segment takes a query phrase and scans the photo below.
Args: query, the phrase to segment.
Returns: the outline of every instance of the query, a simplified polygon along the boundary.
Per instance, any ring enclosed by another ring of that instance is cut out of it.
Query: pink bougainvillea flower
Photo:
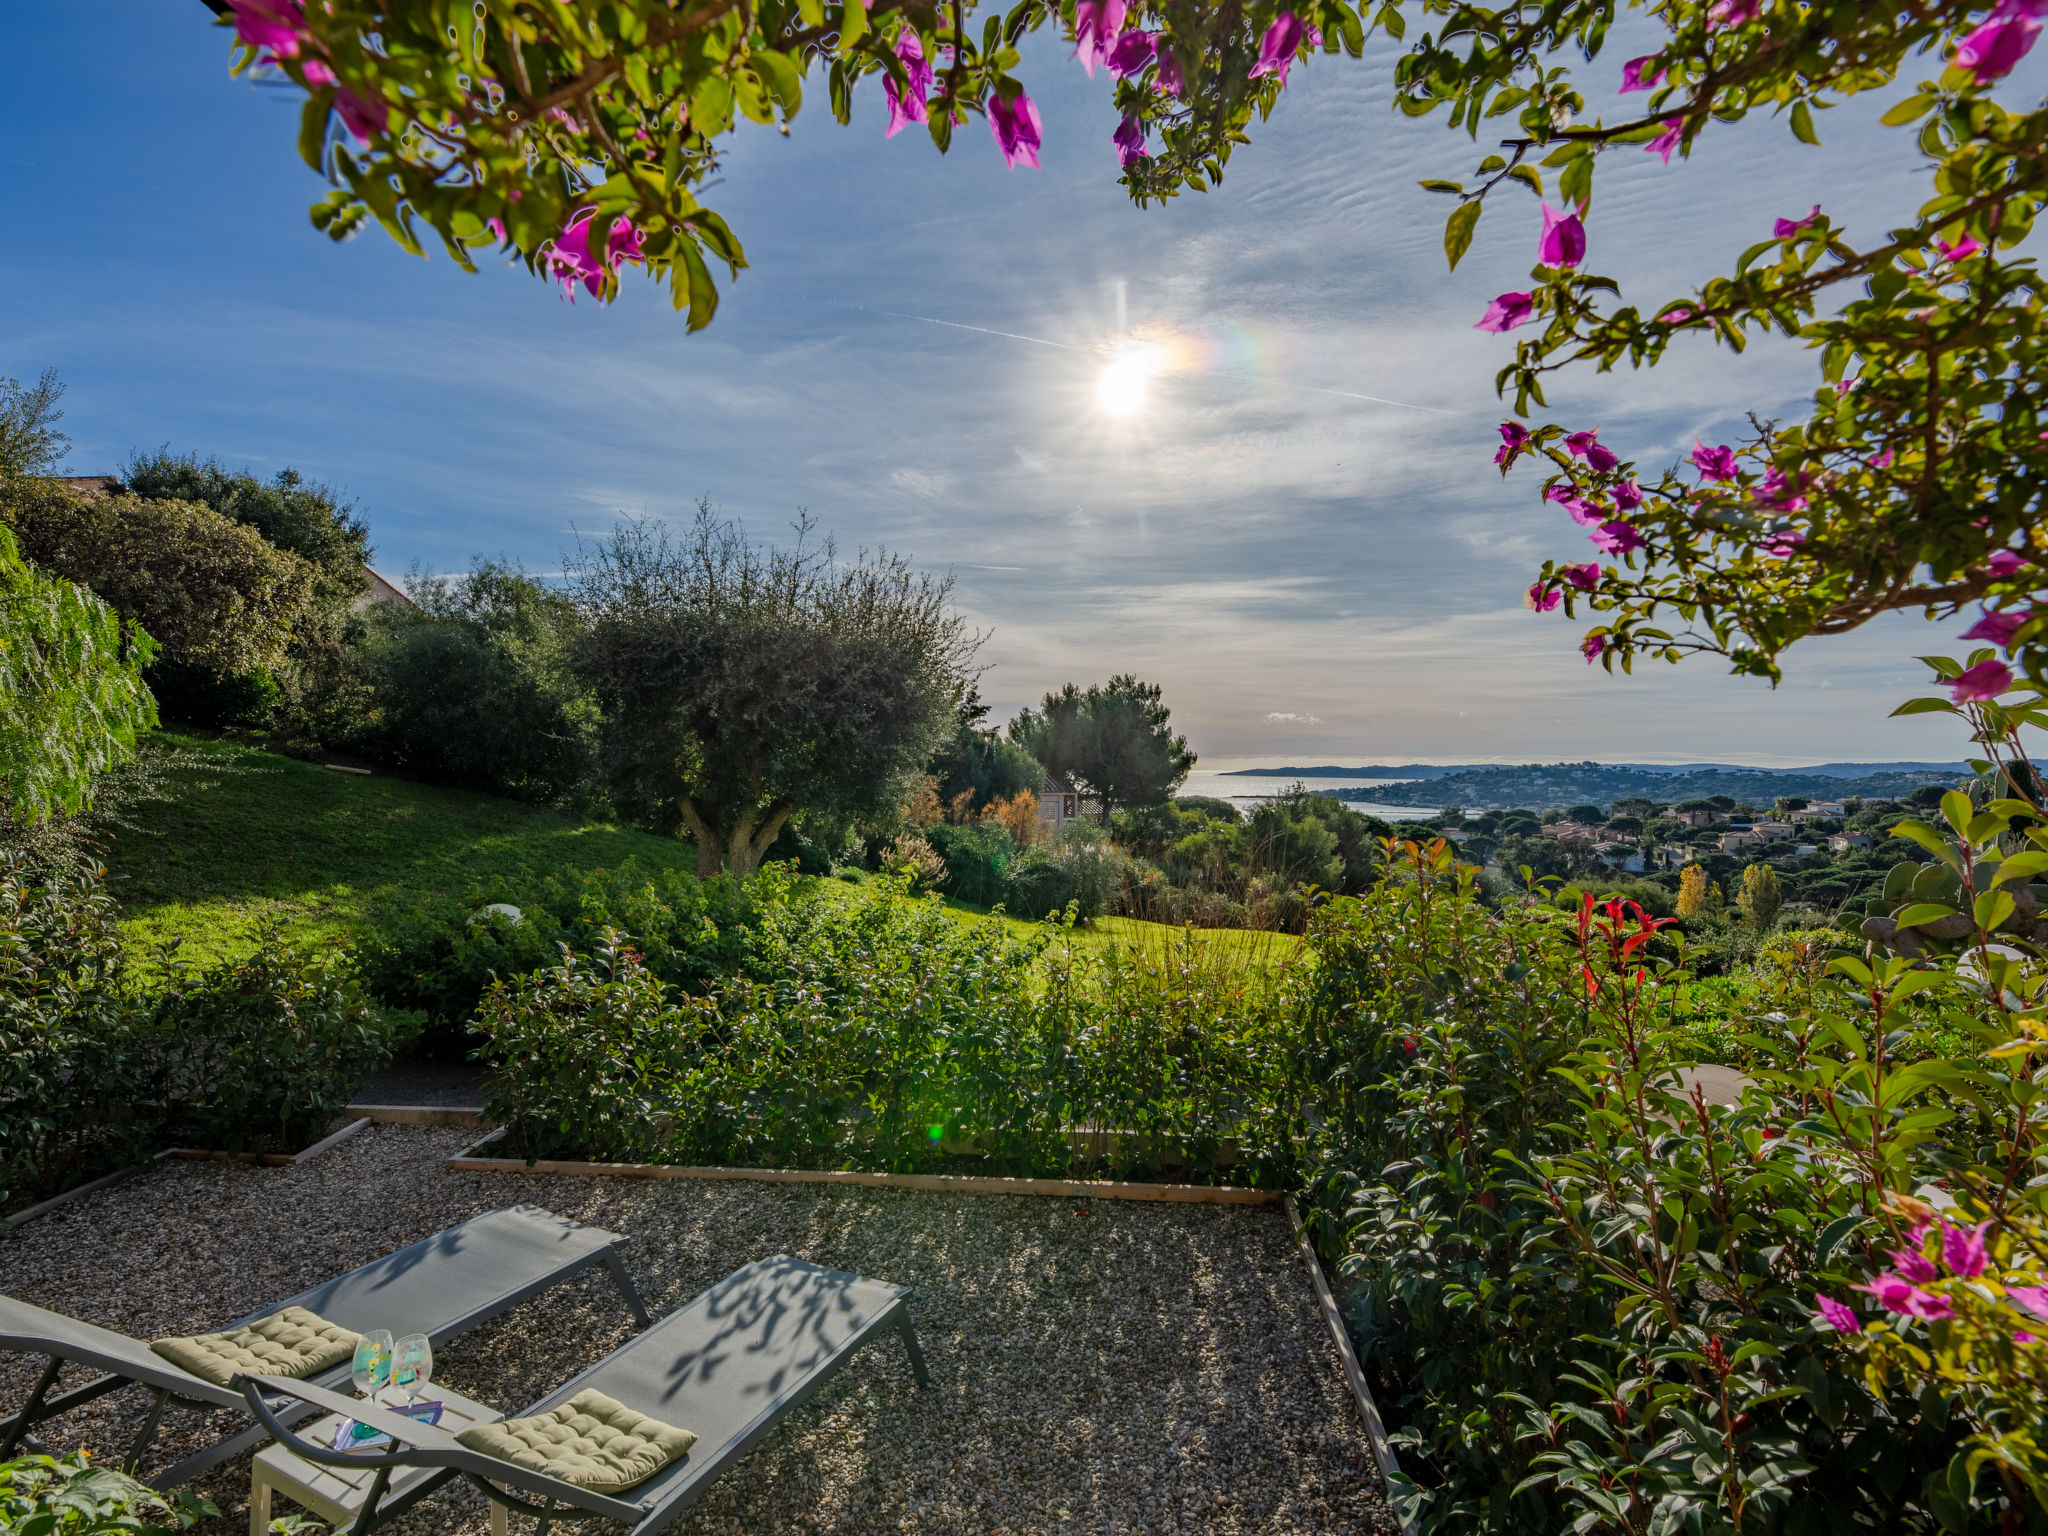
[[[2008,665],[1992,660],[1987,660],[1965,670],[1949,683],[1954,701],[1958,703],[1978,702],[1994,700],[2013,685],[2014,675]]]
[[[1709,11],[1709,29],[1719,26],[1741,26],[1755,18],[1761,8],[1757,0],[1718,0]]]
[[[2006,76],[2031,49],[2041,29],[2038,6],[2022,0],[2003,0],[1982,23],[1958,44],[1954,62],[1972,72],[1978,85],[1988,84]]]
[[[2048,1286],[2009,1286],[2005,1287],[2007,1299],[2022,1309],[2048,1321]]]
[[[501,246],[509,244],[509,237],[506,227],[501,219],[494,216],[486,220],[486,224],[498,240]]]
[[[1689,459],[1700,472],[1703,481],[1724,483],[1734,480],[1737,474],[1737,460],[1733,448],[1727,445],[1708,447],[1696,439],[1696,447]]]
[[[1881,1275],[1868,1285],[1855,1287],[1871,1295],[1889,1311],[1926,1320],[1937,1320],[1951,1315],[1952,1305],[1947,1298],[1923,1290],[1897,1275]]]
[[[1515,422],[1502,422],[1499,427],[1503,445],[1497,450],[1495,461],[1497,465],[1504,465],[1529,442],[1532,434],[1526,428]]]
[[[347,89],[339,89],[335,94],[334,109],[350,133],[359,141],[366,142],[372,135],[385,133],[388,124],[389,106],[379,94],[363,97]]]
[[[1639,57],[1625,62],[1623,69],[1620,93],[1625,94],[1652,89],[1665,79],[1666,68],[1656,55]],[[1648,72],[1651,66],[1655,66],[1654,72]]]
[[[1038,109],[1030,97],[1020,92],[1012,102],[999,94],[990,96],[986,109],[991,131],[1009,168],[1023,164],[1035,169],[1039,166],[1038,155],[1042,142],[1042,123]]]
[[[1866,461],[1870,468],[1881,470],[1889,468],[1895,460],[1895,455],[1893,449],[1887,447],[1878,454],[1873,456]]]
[[[1933,242],[1944,260],[1952,263],[1961,261],[1981,251],[1982,247],[1974,237],[1966,235],[1961,239],[1952,243],[1938,238]]]
[[[1584,258],[1586,247],[1586,238],[1581,216],[1583,205],[1577,210],[1556,210],[1546,203],[1542,206],[1543,228],[1539,241],[1538,262],[1543,265],[1560,268],[1573,268]]]
[[[1577,564],[1561,567],[1561,573],[1573,587],[1583,591],[1590,591],[1596,587],[1600,579],[1601,567],[1594,563]]]
[[[1861,1332],[1861,1323],[1855,1312],[1847,1305],[1824,1295],[1816,1293],[1816,1301],[1820,1315],[1826,1326],[1839,1333],[1847,1334]]]
[[[1106,61],[1123,27],[1128,9],[1128,0],[1077,0],[1075,22],[1076,44],[1074,57],[1080,59],[1090,78],[1098,61]]]
[[[333,85],[337,79],[332,69],[325,61],[315,58],[307,58],[302,62],[301,71],[304,81],[309,87],[318,88]]]
[[[1544,497],[1562,506],[1577,523],[1585,527],[1598,527],[1605,519],[1605,512],[1579,495],[1577,486],[1569,480],[1561,480],[1545,489]]]
[[[1143,124],[1135,115],[1125,115],[1112,136],[1112,141],[1117,147],[1121,166],[1128,170],[1140,160],[1150,157],[1146,142],[1146,132]]]
[[[1822,205],[1815,204],[1807,216],[1797,220],[1782,218],[1777,219],[1774,225],[1774,238],[1781,239],[1792,238],[1819,220]]]
[[[1534,297],[1529,292],[1508,292],[1495,297],[1480,321],[1471,328],[1496,333],[1503,333],[1535,319]]]
[[[1987,568],[1992,575],[2000,579],[2008,579],[2030,563],[2030,557],[2009,549],[2001,549],[1992,554],[1987,562]]]
[[[278,58],[297,58],[305,39],[305,21],[303,7],[295,0],[230,0],[237,36],[247,47],[267,49]]]
[[[1607,638],[1599,633],[1587,637],[1580,647],[1582,654],[1589,665],[1596,663],[1605,653],[1608,648]],[[1586,978],[1590,995],[1598,989],[1589,969],[1586,969]]]
[[[1249,72],[1249,77],[1256,78],[1265,75],[1276,75],[1282,87],[1286,85],[1288,73],[1304,34],[1303,24],[1293,11],[1285,11],[1278,15],[1262,36],[1258,60]]]
[[[1807,499],[1799,493],[1799,485],[1785,475],[1774,464],[1767,471],[1763,479],[1752,494],[1754,500],[1762,506],[1785,511],[1801,511],[1809,505]]]
[[[1646,152],[1660,155],[1667,166],[1672,155],[1680,146],[1682,141],[1684,124],[1682,119],[1671,119],[1666,121],[1664,131],[1645,145]]]
[[[1923,1285],[1937,1278],[1938,1271],[1920,1250],[1916,1247],[1895,1251],[1892,1255],[1894,1272],[1911,1284]]]
[[[1960,1278],[1974,1279],[1982,1274],[1988,1263],[1988,1253],[1984,1235],[1990,1224],[1987,1220],[1972,1229],[1958,1225],[1943,1227],[1942,1258],[1951,1271]]]
[[[1185,81],[1179,61],[1173,50],[1162,43],[1155,48],[1158,65],[1155,81],[1161,90],[1177,98],[1185,98]]]
[[[1135,28],[1122,33],[1108,53],[1105,61],[1111,73],[1120,78],[1127,78],[1137,74],[1156,57],[1158,33]]]
[[[1618,459],[1611,451],[1597,441],[1597,428],[1568,435],[1565,439],[1565,445],[1573,456],[1585,458],[1593,472],[1605,474],[1617,467]]]
[[[596,210],[584,208],[573,214],[547,252],[547,265],[567,296],[574,298],[574,288],[579,282],[593,298],[601,295],[606,274],[621,262],[641,262],[644,258],[641,234],[626,215],[614,218],[601,252],[592,250]]]
[[[1961,635],[1962,640],[1986,641],[2009,650],[2014,634],[2036,615],[2030,610],[1997,610],[1985,609],[1976,623]]]
[[[928,119],[926,99],[934,79],[933,67],[924,55],[920,38],[914,30],[906,28],[896,43],[895,52],[904,67],[908,85],[900,87],[892,75],[884,78],[889,115],[885,138],[893,137],[910,124],[925,124]]]
[[[1612,494],[1618,508],[1625,511],[1634,511],[1643,504],[1644,494],[1634,477],[1612,486]]]
[[[1645,547],[1646,542],[1638,530],[1624,521],[1615,520],[1603,523],[1589,535],[1590,541],[1605,554],[1620,555]]]
[[[1524,602],[1526,607],[1536,612],[1549,612],[1555,610],[1562,602],[1562,591],[1541,581],[1532,585],[1525,594]]]
[[[1759,551],[1770,558],[1782,560],[1789,559],[1807,540],[1807,532],[1799,529],[1788,529],[1770,534],[1759,543]]]

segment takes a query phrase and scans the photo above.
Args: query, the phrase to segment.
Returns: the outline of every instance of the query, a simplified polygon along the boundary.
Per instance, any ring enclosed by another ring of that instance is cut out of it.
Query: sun
[[[1127,417],[1141,409],[1147,398],[1150,379],[1157,367],[1152,348],[1126,345],[1116,351],[1104,368],[1097,382],[1097,397],[1102,408],[1112,416]]]

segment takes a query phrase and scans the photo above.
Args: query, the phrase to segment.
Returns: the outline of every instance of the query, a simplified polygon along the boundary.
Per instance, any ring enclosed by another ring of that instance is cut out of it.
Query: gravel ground
[[[474,1063],[438,1061],[414,1057],[399,1057],[369,1079],[353,1097],[355,1102],[375,1105],[480,1107],[487,1101],[490,1092],[483,1069]]]
[[[657,1317],[750,1260],[780,1252],[917,1287],[912,1309],[934,1383],[920,1393],[894,1340],[880,1339],[759,1446],[672,1530],[691,1536],[787,1533],[1357,1533],[1391,1531],[1363,1429],[1284,1216],[1277,1208],[1069,1201],[743,1183],[664,1182],[446,1172],[441,1161],[469,1138],[463,1131],[378,1125],[298,1168],[169,1162],[30,1225],[0,1245],[0,1291],[144,1338],[203,1330],[484,1210],[525,1201],[632,1236],[627,1262]],[[436,1380],[513,1412],[627,1339],[631,1316],[600,1273],[559,1288],[442,1350]],[[47,1441],[117,1451],[140,1418],[142,1394],[130,1390],[77,1411]],[[411,1536],[479,1536],[487,1529],[482,1498],[456,1485],[387,1528]],[[225,1512],[211,1532],[247,1530],[247,1457],[195,1485]],[[169,1415],[150,1467],[197,1448],[231,1416]],[[18,1403],[32,1385],[35,1363],[0,1356],[0,1404]]]

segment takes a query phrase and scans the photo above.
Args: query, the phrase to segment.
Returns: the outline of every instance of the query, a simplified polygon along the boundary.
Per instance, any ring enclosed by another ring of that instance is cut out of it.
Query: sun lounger
[[[527,1205],[485,1214],[223,1326],[240,1327],[296,1305],[352,1332],[424,1333],[436,1347],[599,1264],[605,1266],[642,1327],[650,1320],[617,1251],[625,1238]],[[0,1426],[0,1459],[4,1459],[35,1425],[123,1387],[139,1383],[156,1394],[144,1423],[122,1461],[133,1468],[152,1441],[165,1406],[247,1409],[243,1393],[192,1374],[154,1352],[147,1343],[0,1295],[0,1352],[42,1355],[49,1361],[24,1409]],[[159,1487],[172,1487],[206,1471],[268,1436],[259,1422],[185,1459],[152,1480]],[[80,1365],[105,1373],[64,1393],[49,1395],[66,1363]],[[349,1373],[346,1363],[314,1378],[329,1385],[346,1381]]]
[[[540,1516],[542,1534],[553,1517],[604,1517],[628,1526],[631,1536],[651,1536],[667,1527],[786,1415],[813,1395],[865,1342],[890,1327],[902,1337],[919,1386],[929,1384],[901,1287],[779,1256],[743,1268],[522,1412],[520,1418],[543,1413],[591,1390],[626,1408],[697,1436],[687,1452],[629,1490],[606,1495],[468,1448],[452,1435],[311,1384],[263,1375],[241,1378],[249,1406],[281,1444],[309,1462],[377,1470],[369,1495],[349,1531],[367,1533],[398,1510],[378,1503],[392,1468],[411,1466],[441,1467],[442,1474],[407,1487],[406,1506],[459,1475],[478,1485],[494,1500],[493,1528],[500,1530],[507,1506]],[[400,1442],[394,1450],[369,1455],[344,1453],[299,1439],[277,1414],[272,1397],[351,1416]]]

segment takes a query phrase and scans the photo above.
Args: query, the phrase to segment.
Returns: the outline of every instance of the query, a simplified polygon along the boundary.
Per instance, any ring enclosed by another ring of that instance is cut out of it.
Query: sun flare
[[[1097,397],[1103,409],[1115,416],[1128,416],[1139,410],[1145,402],[1152,370],[1147,359],[1134,350],[1117,354],[1103,369],[1097,384]]]

